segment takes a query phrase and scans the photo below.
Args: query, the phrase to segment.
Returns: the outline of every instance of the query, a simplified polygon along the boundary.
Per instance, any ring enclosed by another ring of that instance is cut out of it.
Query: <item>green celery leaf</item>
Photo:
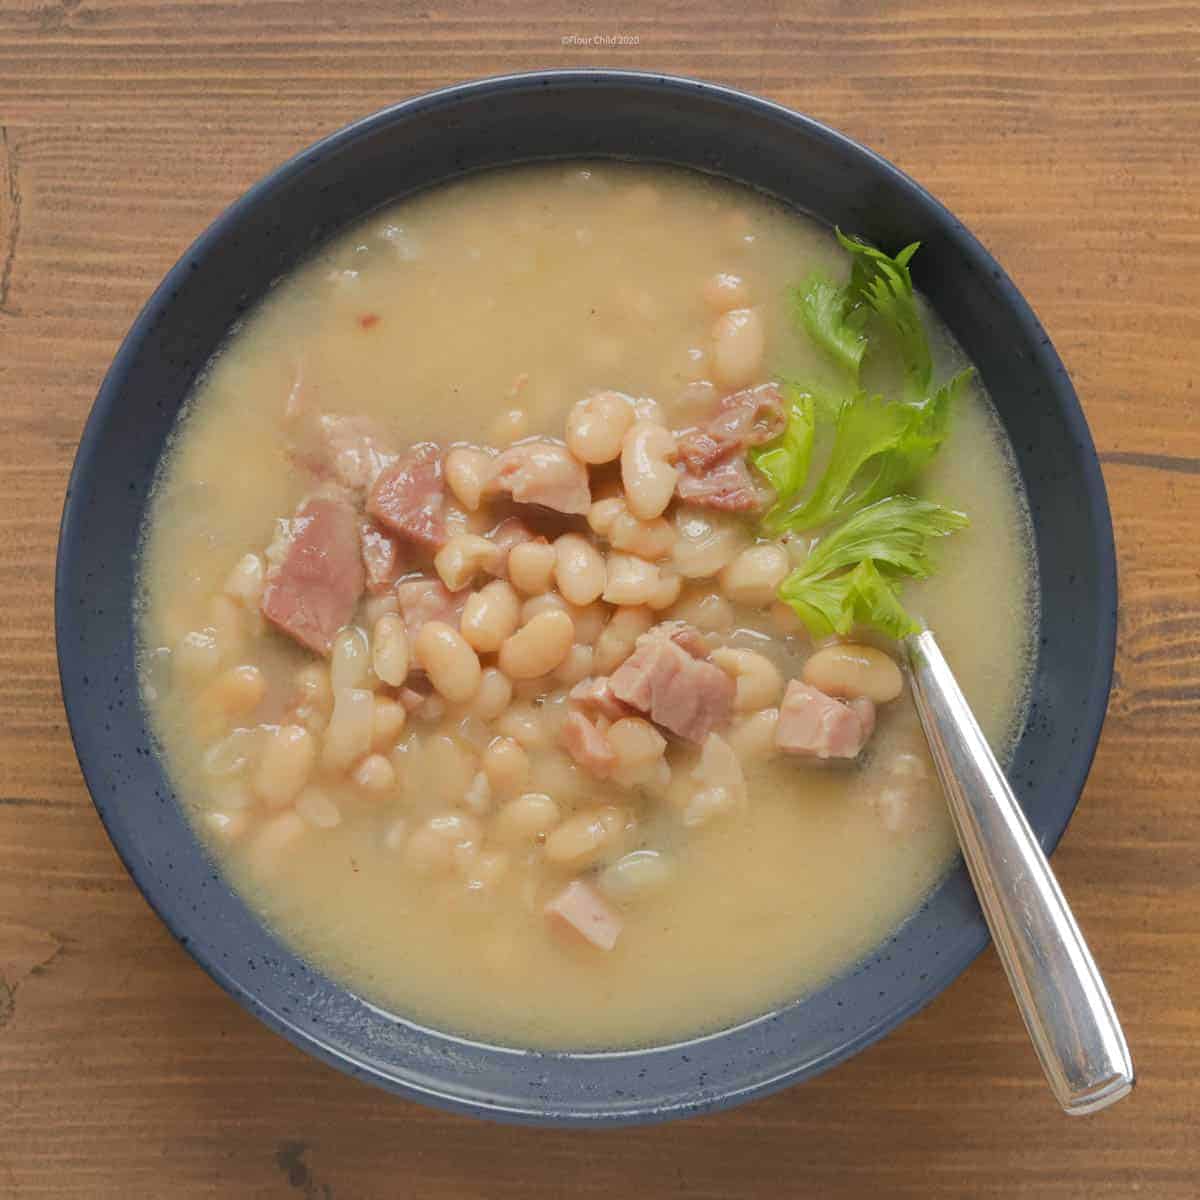
[[[856,627],[871,627],[897,640],[921,628],[907,612],[899,600],[897,584],[883,576],[871,560],[863,560],[851,571],[830,579],[814,580],[800,586],[789,586],[789,580],[781,586],[780,597],[798,614],[815,639],[835,634],[845,636],[851,634]]]
[[[749,461],[760,471],[775,490],[778,503],[785,502],[804,486],[807,480],[816,424],[816,401],[813,395],[785,383],[783,390],[787,416],[787,423],[783,433],[777,438],[763,446],[751,449],[748,454]]]
[[[895,338],[904,364],[907,396],[909,400],[924,400],[932,383],[933,364],[927,336],[916,298],[908,264],[921,243],[912,243],[892,257],[856,238],[847,237],[838,229],[836,235],[841,245],[854,255],[850,284],[847,290],[848,316],[860,305],[876,313]]]
[[[958,374],[924,403],[889,402],[860,391],[843,402],[836,419],[833,445],[825,471],[807,498],[790,506],[779,503],[764,516],[764,527],[770,531],[815,529],[855,508],[870,505],[904,487],[928,464],[948,434],[951,411],[972,373],[968,369]]]
[[[792,296],[795,311],[812,341],[832,358],[857,383],[861,360],[867,345],[863,330],[867,313],[861,309],[852,309],[848,290],[815,273],[802,287],[793,289]]]
[[[932,573],[931,540],[963,528],[968,522],[964,514],[931,502],[896,494],[861,510],[819,541],[804,562],[792,571],[779,587],[779,597],[796,611],[815,637],[850,633],[856,625],[872,627],[898,639],[917,627],[902,607],[897,592],[899,578],[926,578]]]

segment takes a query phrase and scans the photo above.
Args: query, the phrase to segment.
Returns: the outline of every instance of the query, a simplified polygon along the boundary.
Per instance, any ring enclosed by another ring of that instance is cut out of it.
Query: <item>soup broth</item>
[[[145,697],[176,792],[232,885],[298,953],[376,1004],[437,1027],[520,1047],[624,1047],[675,1039],[752,1017],[807,992],[869,952],[914,911],[953,860],[954,836],[907,688],[894,700],[835,698],[828,713],[866,746],[856,753],[780,752],[782,688],[800,680],[819,647],[771,593],[780,573],[777,543],[755,558],[756,519],[674,499],[657,521],[650,474],[632,484],[635,454],[570,469],[567,492],[584,476],[588,502],[522,503],[545,463],[502,458],[508,447],[576,445],[642,428],[646,453],[686,477],[678,445],[720,398],[791,376],[832,382],[831,364],[795,330],[787,290],[816,268],[844,280],[848,258],[827,228],[741,186],[669,168],[598,163],[527,167],[479,175],[405,200],[343,233],[281,281],[235,333],[196,386],[162,469],[145,535],[140,629]],[[906,605],[934,628],[988,738],[1004,754],[1020,726],[1036,628],[1029,523],[1007,443],[983,389],[973,381],[958,402],[949,438],[915,485],[918,494],[969,512],[971,525],[939,544],[937,573],[903,592]],[[340,581],[362,570],[356,559],[313,595],[284,585],[298,544],[354,510],[386,557],[344,628],[325,643]],[[615,681],[635,652],[689,675],[686,713],[585,692],[588,680]],[[963,365],[962,354],[927,311],[939,378]],[[433,462],[443,508],[398,511]],[[732,313],[753,312],[761,344],[746,350]],[[896,648],[880,638],[854,638],[888,661]],[[587,578],[599,555],[605,592],[592,596]],[[406,475],[390,462],[424,442]],[[499,522],[527,543],[510,551]],[[808,543],[784,548],[799,562]]]

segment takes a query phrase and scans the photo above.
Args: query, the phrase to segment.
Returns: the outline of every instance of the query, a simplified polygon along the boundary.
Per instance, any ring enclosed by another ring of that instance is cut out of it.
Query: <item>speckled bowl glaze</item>
[[[360,121],[302,152],[237,201],[182,257],[139,315],[106,377],[83,435],[62,515],[55,612],[62,687],[77,753],[97,809],[135,882],[176,937],[227,991],[274,1029],[326,1062],[413,1099],[492,1118],[547,1124],[596,1125],[664,1120],[729,1106],[815,1075],[880,1038],[946,987],[984,947],[988,935],[961,864],[877,952],[819,991],[748,1023],[682,1043],[614,1053],[535,1053],[481,1044],[386,1014],[302,962],[266,929],[225,882],[191,831],[152,745],[135,673],[134,611],[139,533],[158,459],[192,382],[234,323],[285,272],[329,235],[386,202],[474,170],[522,161],[595,156],[681,164],[742,181],[890,248],[920,239],[916,281],[978,366],[1012,440],[1034,514],[1042,593],[1042,626],[1031,713],[1011,767],[1012,782],[1044,846],[1056,844],[1075,806],[1098,738],[1109,692],[1115,635],[1116,579],[1109,509],[1092,441],[1062,363],[1026,302],[987,251],[943,206],[893,166],[841,134],[766,101],[696,81],[618,72],[553,72],[480,81],[421,96]]]

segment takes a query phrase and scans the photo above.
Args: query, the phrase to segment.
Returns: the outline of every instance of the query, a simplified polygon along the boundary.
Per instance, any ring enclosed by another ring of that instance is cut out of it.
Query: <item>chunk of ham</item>
[[[445,486],[442,453],[434,443],[424,443],[416,446],[381,472],[371,488],[366,505],[367,512],[390,531],[409,541],[436,549],[444,545],[448,536],[445,523]]]
[[[655,627],[638,639],[633,653],[610,677],[611,691],[617,699],[644,714],[657,724],[684,739],[700,743],[714,730],[727,724],[731,718],[735,688],[734,680],[717,666],[695,652],[703,645],[677,622]]]
[[[715,415],[698,427],[681,435],[678,441],[680,461],[684,469],[677,485],[677,495],[693,504],[727,511],[746,512],[760,510],[770,499],[770,492],[755,481],[746,462],[745,451],[779,436],[786,424],[786,415],[778,385],[769,383],[728,395],[720,401]]]
[[[616,763],[616,755],[603,731],[593,721],[575,709],[568,714],[562,728],[561,739],[564,746],[574,761],[599,780],[608,777]]]
[[[328,654],[337,631],[350,622],[366,584],[360,548],[359,520],[352,504],[342,497],[317,495],[303,502],[294,516],[284,524],[282,533],[267,553],[271,564],[260,606],[265,617],[300,644],[321,655]]]
[[[680,498],[694,505],[732,512],[753,512],[761,510],[770,500],[770,491],[755,481],[744,457],[733,457],[697,471],[688,466],[682,473],[677,484],[677,493]]]
[[[776,384],[769,383],[730,394],[721,399],[716,414],[698,427],[681,435],[678,441],[680,459],[690,471],[700,474],[715,465],[736,455],[743,455],[748,448],[766,443],[779,436],[786,426],[786,415],[780,390]]]
[[[365,573],[367,590],[375,594],[390,590],[405,569],[404,557],[395,539],[374,522],[368,520],[360,523],[360,546]]]
[[[608,676],[586,677],[575,685],[568,694],[569,703],[575,706],[585,714],[598,715],[614,721],[630,715],[632,710],[618,699],[612,691],[611,682]]]
[[[869,699],[859,698],[847,702],[834,698],[799,680],[791,680],[788,685],[779,710],[776,738],[778,748],[788,753],[821,759],[855,759],[875,728],[875,706]]]
[[[589,883],[574,879],[566,887],[544,906],[544,914],[551,923],[574,932],[598,949],[612,951],[624,926],[622,918]]]
[[[470,593],[467,589],[457,593],[451,593],[439,579],[420,578],[401,582],[396,585],[395,592],[409,639],[415,638],[424,624],[431,621],[438,621],[458,629],[462,612]]]
[[[584,515],[592,504],[587,470],[584,464],[572,456],[565,446],[545,439],[538,439],[512,446],[496,459],[490,490],[506,492],[518,503],[536,504],[562,513]]]

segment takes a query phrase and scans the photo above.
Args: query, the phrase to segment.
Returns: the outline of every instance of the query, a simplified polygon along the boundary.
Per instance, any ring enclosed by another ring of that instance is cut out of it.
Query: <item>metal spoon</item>
[[[969,872],[1019,1008],[1055,1097],[1069,1115],[1097,1112],[1128,1095],[1136,1082],[1130,1054],[1110,997],[1047,860],[931,632],[925,631],[905,639],[916,705],[946,796]]]

